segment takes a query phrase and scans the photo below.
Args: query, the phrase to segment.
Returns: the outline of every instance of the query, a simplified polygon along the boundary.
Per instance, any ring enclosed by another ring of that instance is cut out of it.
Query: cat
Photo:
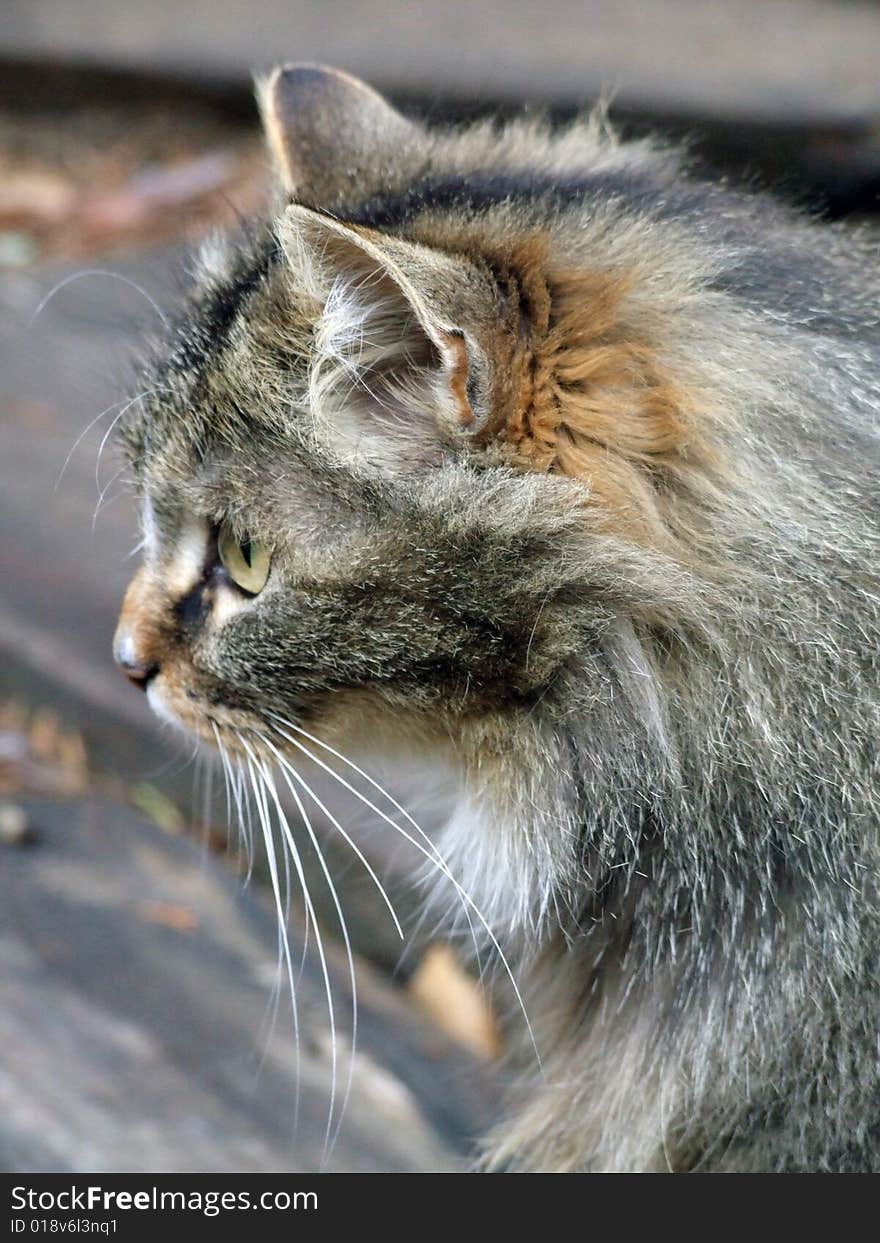
[[[680,153],[654,141],[621,142],[598,113],[555,130],[535,118],[441,129],[405,117],[368,86],[335,69],[297,64],[276,70],[257,91],[279,187],[276,209],[240,236],[206,244],[191,294],[170,337],[157,352],[121,433],[143,508],[144,560],[123,602],[114,655],[154,708],[260,776],[283,758],[338,756],[357,746],[410,749],[455,769],[462,791],[436,854],[448,895],[511,970],[525,1002],[520,1076],[505,1119],[483,1143],[478,1169],[526,1171],[860,1171],[880,1168],[877,955],[880,311],[879,251],[869,235],[810,219],[768,197],[698,180]]]

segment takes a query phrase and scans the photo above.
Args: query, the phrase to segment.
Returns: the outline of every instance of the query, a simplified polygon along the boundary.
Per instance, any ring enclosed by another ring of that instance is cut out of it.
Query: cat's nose
[[[156,658],[157,646],[155,631],[150,622],[156,611],[152,578],[142,567],[135,575],[126,591],[113,641],[113,656],[119,668],[132,683],[146,691],[151,681],[159,672],[159,664]]]
[[[135,685],[146,691],[150,682],[159,672],[159,664],[140,657],[130,634],[125,631],[117,631],[113,645],[113,654],[116,663],[125,676]]]

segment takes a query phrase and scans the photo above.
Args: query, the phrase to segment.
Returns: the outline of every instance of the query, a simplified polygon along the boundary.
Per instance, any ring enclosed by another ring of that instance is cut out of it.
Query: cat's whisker
[[[272,798],[278,823],[289,855],[294,865],[301,887],[305,906],[313,925],[317,950],[325,987],[331,1043],[331,1083],[330,1098],[323,1150],[325,1161],[328,1154],[336,1108],[338,1069],[338,1038],[331,980],[322,937],[299,853],[285,812],[282,806],[273,777],[267,766],[255,752],[246,739],[241,738],[243,745],[259,771],[264,798],[267,791]],[[263,811],[268,822],[268,808],[264,802]]]
[[[301,1080],[301,1054],[300,1025],[286,917],[282,901],[276,854],[267,804],[261,795],[260,780],[251,749],[239,734],[239,741],[248,752],[247,765],[264,841],[277,917],[279,946],[278,976],[275,983],[280,997],[280,976],[282,965],[285,969],[289,988],[294,1028],[296,1079],[294,1110],[294,1129],[298,1126]],[[268,1051],[268,1037],[271,1033],[271,1026],[266,1041],[266,1055]],[[277,1007],[277,1002],[273,1014],[273,1026]]]
[[[250,790],[245,778],[244,766],[235,760],[229,759],[232,776],[232,792],[236,810],[238,831],[238,853],[244,852],[246,868],[242,887],[247,888],[253,876],[254,858],[255,849]]]
[[[335,1145],[347,1107],[352,1085],[357,1036],[357,1016],[358,1012],[357,987],[353,953],[347,924],[339,897],[310,818],[291,777],[297,782],[325,813],[329,815],[307,784],[266,736],[258,732],[259,737],[265,746],[269,748],[280,764],[282,776],[292,796],[315,851],[337,913],[347,958],[352,999],[352,1021],[351,1044],[346,1082],[335,1129],[325,1150],[325,1159]]]
[[[205,834],[210,835],[213,819],[215,765],[213,755],[208,752],[204,752],[206,765],[202,799],[202,806],[201,811]]]
[[[90,421],[78,435],[67,455],[57,478],[53,490],[57,492],[64,475],[77,448],[85,437],[97,423],[108,414],[121,406],[110,425],[102,444],[102,449],[108,437],[116,424],[135,403],[158,392],[172,392],[167,386],[156,386],[141,392],[129,399],[124,398],[109,405]]]
[[[142,295],[157,314],[165,328],[170,330],[170,322],[162,309],[156,301],[139,283],[123,274],[105,269],[86,269],[68,275],[57,282],[41,299],[28,322],[28,328],[32,327],[39,316],[53,298],[66,287],[79,280],[89,277],[106,277],[121,281]]]
[[[401,971],[407,961],[407,957],[417,945],[423,942],[430,943],[438,933],[439,929],[443,927],[445,935],[444,939],[448,939],[450,934],[454,934],[454,928],[449,928],[448,917],[442,913],[438,915],[432,930],[423,937],[423,930],[430,913],[430,908],[427,903],[421,911],[410,938],[401,951],[395,967],[395,974]],[[484,973],[480,972],[480,980]]]
[[[123,485],[124,486],[105,499],[102,499],[100,506],[100,513],[109,509],[118,501],[129,498],[131,494],[129,486]],[[92,529],[92,535],[96,529],[97,514]]]
[[[278,957],[265,1012],[261,1021],[258,1034],[258,1041],[262,1046],[259,1068],[262,1069],[268,1056],[269,1044],[276,1025],[282,989],[284,958],[280,903],[280,889],[276,896],[273,888],[273,895],[276,911],[276,934],[278,950]],[[254,794],[256,781],[254,773],[248,770],[242,762],[241,771],[246,781],[249,801]],[[268,861],[267,851],[267,863],[271,877],[272,868]],[[300,1077],[297,1073],[297,1084]]]
[[[76,438],[65,459],[55,483],[53,490],[57,492],[72,458],[78,447],[84,438],[99,421],[112,411],[121,406],[126,407],[125,399],[112,403],[91,420],[86,425]],[[110,426],[110,431],[125,411],[123,409],[118,412]]]
[[[127,466],[123,466],[113,475],[99,495],[91,523],[91,533],[94,535],[99,514],[105,503],[105,498],[107,493],[114,483],[125,473]],[[123,493],[119,493],[108,502],[109,505]]]
[[[199,819],[198,811],[200,800],[200,795],[205,764],[205,754],[202,748],[198,748],[195,755],[193,767],[190,798],[190,824],[192,829],[198,827]],[[202,859],[204,863],[204,852]],[[202,845],[204,846],[204,839]]]
[[[119,410],[111,421],[104,434],[100,443],[96,457],[95,472],[95,481],[96,487],[101,493],[100,474],[100,466],[103,453],[108,440],[117,424],[124,416],[131,403],[128,403]]]
[[[355,966],[349,931],[338,894],[333,882],[322,851],[303,803],[290,781],[288,773],[281,772],[296,804],[310,837],[323,872],[337,912],[348,964],[351,999],[352,1024],[348,1067],[345,1085],[335,1128],[325,1148],[324,1160],[326,1161],[335,1146],[347,1109],[352,1087],[357,1040],[358,1000]],[[305,944],[301,969],[305,967]]]
[[[386,891],[371,865],[357,844],[297,771],[292,766],[287,758],[276,748],[272,742],[261,734],[259,735],[267,747],[271,749],[282,769],[292,777],[308,795],[352,849],[365,868],[388,909],[399,937],[404,941],[405,935],[396,912]]]
[[[306,910],[304,924],[303,942],[302,947],[299,966],[297,973],[297,981],[301,980],[306,966],[308,954],[311,921],[308,910]],[[285,851],[285,860],[286,868],[289,869],[289,864],[287,862],[287,854]],[[261,733],[256,735],[265,743],[266,741]],[[289,870],[288,871],[288,884],[289,882]]]
[[[248,797],[249,791],[245,778],[244,766],[232,756],[228,756],[229,763],[232,797],[235,805],[239,851],[244,850],[247,866],[247,870],[244,880],[245,887],[249,884],[253,868],[254,846],[253,826],[250,801]],[[214,724],[215,732],[219,738],[219,732]]]
[[[324,982],[327,1004],[331,1049],[331,1083],[327,1119],[322,1151],[322,1165],[326,1162],[331,1146],[331,1137],[336,1107],[338,1076],[339,1046],[332,986],[322,938],[298,850],[278,795],[274,780],[267,768],[262,768],[261,775],[264,788],[271,794],[286,847],[286,852],[292,858],[299,877],[306,909],[314,927],[316,945]]]
[[[281,901],[280,885],[275,899],[278,948],[278,958],[276,972],[273,979],[266,1010],[261,1023],[259,1035],[263,1048],[260,1064],[261,1070],[268,1055],[269,1043],[276,1025],[281,998],[284,960],[284,952],[282,942],[282,935],[286,934],[287,925]],[[247,776],[246,788],[249,808],[252,802],[259,809],[257,795],[257,778],[254,772],[242,764],[241,769]],[[272,865],[269,861],[267,848],[267,864],[269,868],[271,881]],[[299,1084],[299,1070],[297,1070],[297,1084]],[[273,859],[275,858],[273,838]],[[259,820],[259,810],[256,818]]]
[[[209,721],[214,734],[217,751],[220,761],[224,783],[227,835],[229,836],[233,820],[232,811],[232,798],[231,785],[232,781],[228,757],[222,743],[218,728],[214,721]],[[238,863],[239,869],[241,864],[240,843],[239,841]]]
[[[209,720],[211,726],[224,773],[226,792],[227,828],[230,838],[234,822],[237,830],[237,853],[239,868],[241,863],[241,854],[244,842],[243,825],[243,813],[237,789],[237,771],[233,761],[223,744],[222,738],[218,727],[214,721]]]
[[[345,756],[292,722],[271,711],[269,715],[298,732],[333,755],[347,765],[387,799],[397,812],[403,816],[419,836],[431,853],[431,857],[425,856],[436,867],[438,859],[443,867],[447,865],[435,844],[416,821],[409,811],[401,804],[379,783]],[[480,980],[484,980],[485,968],[482,958],[479,939],[467,904],[459,893],[463,911],[469,929]],[[396,828],[406,840],[410,840],[407,836],[392,819],[392,827]],[[372,804],[361,798],[361,800],[370,810],[374,810]],[[341,780],[336,773],[328,769],[337,780]],[[361,797],[359,792],[355,791],[357,797]],[[276,732],[282,732],[275,726]]]
[[[454,876],[446,862],[435,846],[407,812],[372,778],[346,757],[293,723],[284,722],[298,732],[340,759],[378,790],[414,824],[420,835],[429,843],[430,851],[373,803],[359,790],[297,740],[276,725],[274,729],[367,806],[384,821],[407,839],[452,884],[460,898],[470,909],[483,927],[509,981],[522,1014],[538,1066],[542,1065],[536,1040],[521,991],[506,956],[488,922],[470,896]]]

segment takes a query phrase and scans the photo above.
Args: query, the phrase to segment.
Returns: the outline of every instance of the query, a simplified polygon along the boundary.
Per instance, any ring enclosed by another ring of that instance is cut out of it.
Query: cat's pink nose
[[[135,685],[146,691],[149,684],[159,671],[159,664],[139,658],[130,634],[119,630],[114,638],[113,653],[116,663],[125,676]]]

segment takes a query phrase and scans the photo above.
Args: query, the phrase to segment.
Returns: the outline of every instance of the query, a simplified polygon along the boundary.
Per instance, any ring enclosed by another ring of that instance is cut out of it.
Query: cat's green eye
[[[217,538],[218,551],[222,564],[232,581],[243,591],[251,595],[256,595],[261,591],[267,580],[270,568],[271,556],[269,549],[259,541],[247,538],[239,540],[228,523],[224,522],[220,527]]]

